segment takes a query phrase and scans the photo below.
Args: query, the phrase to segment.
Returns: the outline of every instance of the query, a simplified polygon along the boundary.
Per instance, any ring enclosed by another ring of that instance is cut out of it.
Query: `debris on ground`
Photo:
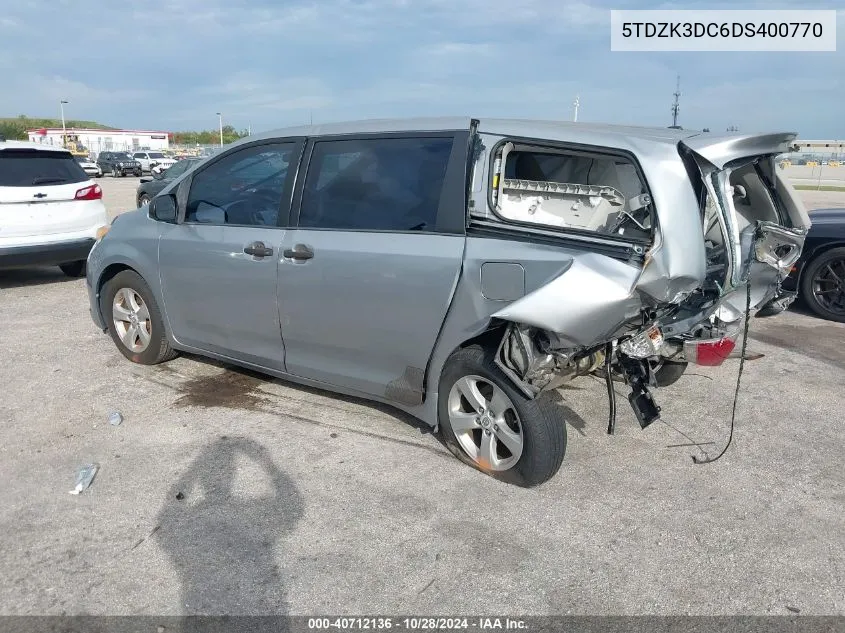
[[[123,422],[123,418],[122,414],[118,411],[114,411],[109,414],[108,419],[109,423],[113,426],[119,426]]]
[[[75,488],[68,493],[77,495],[88,488],[91,484],[95,476],[99,469],[99,464],[94,463],[81,466],[77,471],[75,484]]]
[[[175,496],[176,500],[180,501],[184,499],[185,498],[183,493],[180,490]]]

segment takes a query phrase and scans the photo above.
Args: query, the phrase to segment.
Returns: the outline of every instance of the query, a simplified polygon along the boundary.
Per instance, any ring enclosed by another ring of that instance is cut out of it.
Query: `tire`
[[[106,282],[102,290],[100,300],[100,309],[113,341],[122,354],[132,362],[145,365],[155,365],[175,358],[179,354],[170,347],[167,337],[161,312],[148,285],[141,276],[131,270],[124,270]],[[133,294],[134,304],[139,307],[136,322],[138,326],[133,331],[128,329],[129,319],[121,322],[121,329],[119,333],[115,315],[119,313],[114,310],[115,299],[119,292],[121,296],[119,302],[124,311],[135,308],[127,295]],[[145,341],[139,328],[143,328],[149,338]],[[121,335],[132,342],[132,348],[121,339]],[[139,296],[141,301],[136,301]]]
[[[143,172],[141,171],[143,170],[135,170],[134,172],[134,176],[137,177],[141,177]]]
[[[495,364],[492,351],[478,344],[456,351],[446,362],[439,383],[438,417],[443,439],[450,451],[461,461],[501,481],[523,487],[532,487],[547,481],[557,473],[563,461],[567,440],[566,426],[560,409],[545,394],[532,401],[519,391]],[[501,405],[502,399],[491,396],[496,393],[504,395],[509,403],[502,413],[492,410],[493,416],[476,416],[477,411],[466,413],[469,403],[458,385],[459,380],[464,386],[475,381],[477,393],[484,397],[487,405]],[[486,437],[491,438],[495,463],[486,461],[479,455],[473,456],[463,446],[475,443],[480,454]],[[452,416],[462,415],[468,420],[473,416],[472,429],[462,432],[460,440],[454,429]],[[521,450],[517,457],[499,437],[507,437],[512,443],[516,437],[521,440]]]
[[[66,276],[73,278],[77,278],[85,276],[86,270],[86,260],[80,260],[78,261],[65,263],[58,266]]]
[[[119,173],[117,167],[113,166],[111,170],[111,175],[113,178],[117,178]]]
[[[655,370],[655,378],[658,388],[667,387],[678,381],[686,371],[688,364],[687,362],[665,361]]]
[[[138,197],[138,206],[139,208],[149,204],[150,202],[150,196],[145,193]]]
[[[838,322],[845,322],[845,247],[840,247],[825,251],[806,264],[801,275],[800,290],[801,298],[814,313],[825,319]]]

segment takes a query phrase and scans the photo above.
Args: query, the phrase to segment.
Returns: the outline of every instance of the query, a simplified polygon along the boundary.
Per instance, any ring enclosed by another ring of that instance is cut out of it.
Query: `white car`
[[[162,152],[152,151],[140,151],[135,153],[131,156],[136,160],[141,163],[142,170],[152,173],[154,171],[159,172],[165,170],[177,162],[174,159],[166,157]]]
[[[103,176],[103,171],[99,166],[88,157],[82,156],[76,156],[75,159],[86,174],[93,177],[98,178]]]
[[[91,180],[70,152],[65,149],[22,141],[0,142],[0,269],[45,265],[58,265],[67,276],[75,277],[84,276],[88,254],[95,243],[105,235],[109,228],[108,216],[102,200],[102,188]]]

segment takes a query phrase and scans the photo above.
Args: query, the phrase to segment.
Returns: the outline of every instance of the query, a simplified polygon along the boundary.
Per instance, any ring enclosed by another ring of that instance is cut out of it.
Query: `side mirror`
[[[156,220],[164,222],[175,223],[177,216],[177,205],[175,195],[170,194],[155,197],[151,202],[149,213],[150,217]]]

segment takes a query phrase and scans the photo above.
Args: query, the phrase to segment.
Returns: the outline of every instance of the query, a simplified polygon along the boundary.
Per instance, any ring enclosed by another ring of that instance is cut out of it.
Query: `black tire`
[[[138,206],[139,208],[149,204],[151,199],[149,195],[145,193],[139,196],[138,201]]]
[[[59,267],[66,276],[73,278],[77,278],[85,276],[86,272],[86,259],[77,261],[60,264]]]
[[[135,177],[141,177],[143,172],[141,171],[143,170],[135,170],[134,173]]]
[[[825,319],[838,322],[845,322],[845,246],[825,251],[806,264],[801,274],[800,291],[802,299],[811,310],[819,316]],[[834,281],[826,282],[824,288],[814,280],[827,267],[832,271],[831,280],[837,275],[840,280],[837,286]],[[825,296],[829,303],[825,305],[824,301],[817,294],[817,290],[830,290],[838,288],[838,296],[830,292]],[[841,306],[841,310],[836,310],[836,306]]]
[[[655,378],[658,388],[667,387],[675,383],[682,377],[688,366],[688,362],[664,361],[660,367],[655,371]]]
[[[132,362],[145,365],[153,365],[171,360],[179,354],[170,347],[167,337],[161,312],[148,285],[140,275],[131,270],[124,270],[106,282],[100,294],[100,309],[113,341],[122,354]],[[151,339],[146,349],[139,353],[135,353],[122,343],[116,329],[112,315],[112,304],[116,294],[121,288],[128,288],[133,290],[141,296],[149,311],[151,327]]]
[[[553,477],[560,468],[566,451],[567,437],[566,425],[560,408],[552,402],[547,393],[533,400],[526,397],[494,363],[492,351],[479,345],[472,345],[456,352],[447,360],[439,382],[438,418],[442,436],[447,447],[461,461],[499,480],[522,487],[531,487],[544,483]],[[477,375],[491,382],[508,396],[519,418],[523,437],[522,453],[515,465],[508,470],[496,471],[483,468],[462,449],[450,424],[448,396],[452,388],[459,379],[470,375]]]

